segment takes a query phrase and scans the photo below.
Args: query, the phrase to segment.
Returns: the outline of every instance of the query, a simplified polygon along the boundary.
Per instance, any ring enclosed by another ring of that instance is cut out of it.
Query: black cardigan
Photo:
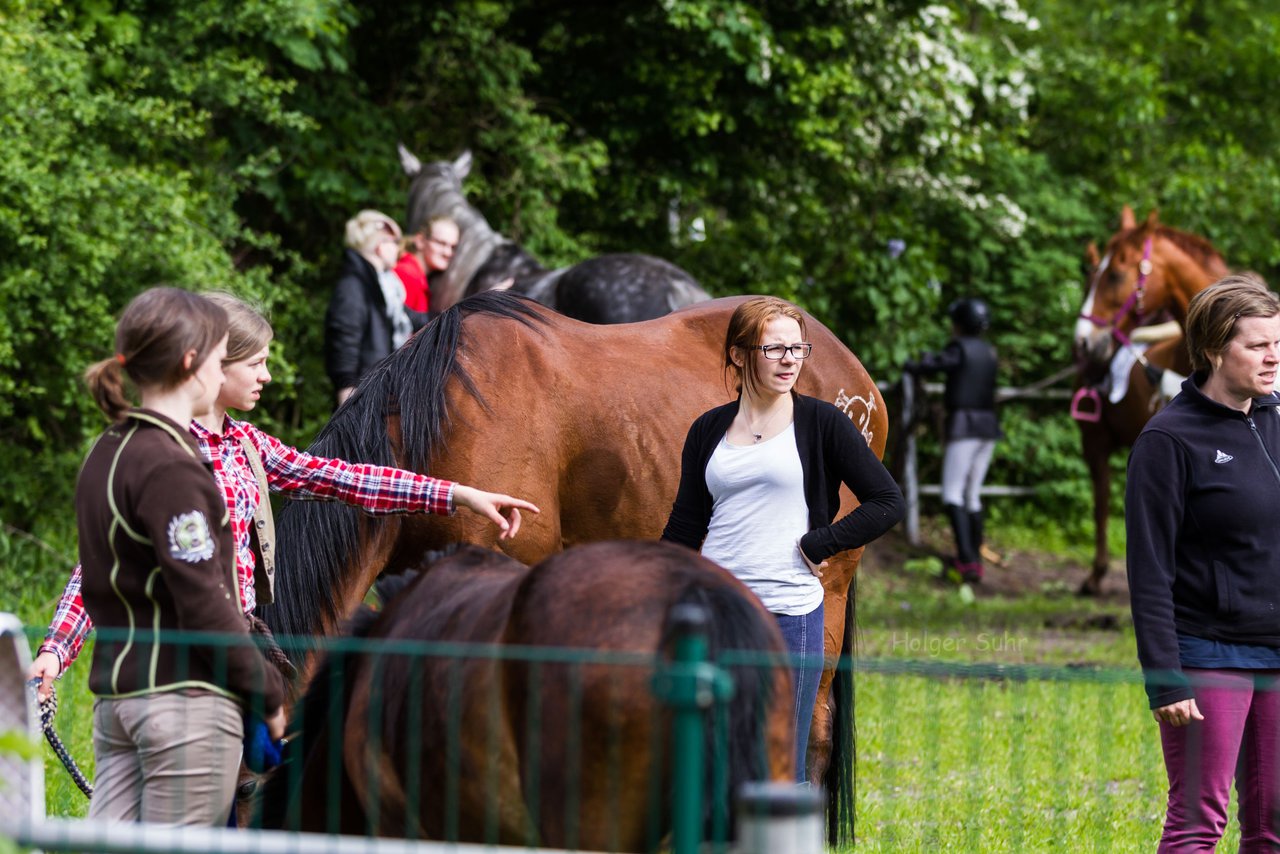
[[[805,555],[816,564],[846,549],[861,547],[893,527],[906,513],[901,490],[846,414],[829,403],[793,392],[795,435],[803,472],[810,531],[800,540]],[[704,474],[713,451],[730,426],[740,407],[737,400],[704,413],[691,426],[683,449],[679,490],[661,538],[699,549],[706,535],[712,514],[713,501]],[[835,523],[841,482],[848,486],[861,505]]]

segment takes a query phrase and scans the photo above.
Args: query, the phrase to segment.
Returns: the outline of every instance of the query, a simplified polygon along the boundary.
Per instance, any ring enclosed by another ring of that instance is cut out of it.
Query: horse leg
[[[806,776],[813,785],[822,784],[832,758],[833,738],[833,714],[854,714],[852,709],[833,709],[832,687],[839,658],[843,651],[846,628],[846,613],[853,579],[863,551],[859,549],[831,559],[825,583],[824,610],[824,654],[826,659],[820,680],[811,725],[806,760]]]
[[[820,786],[830,764],[833,740],[832,722],[834,714],[838,712],[833,707],[831,688],[835,673],[834,669],[824,669],[819,684],[817,699],[814,710],[806,756],[806,777],[813,786]],[[827,603],[832,603],[829,596]]]
[[[1082,434],[1082,445],[1090,476],[1093,498],[1093,514],[1095,541],[1094,557],[1091,573],[1079,587],[1079,596],[1095,596],[1101,594],[1102,580],[1109,568],[1110,558],[1108,540],[1109,505],[1110,499],[1110,447],[1100,430],[1085,430]]]

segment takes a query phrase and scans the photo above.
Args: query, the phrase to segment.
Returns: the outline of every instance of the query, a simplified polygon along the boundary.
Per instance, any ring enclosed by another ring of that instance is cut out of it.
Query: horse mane
[[[1117,234],[1113,242],[1113,247],[1126,246],[1141,252],[1144,241],[1149,237],[1167,240],[1189,256],[1195,262],[1203,267],[1213,266],[1215,262],[1225,266],[1225,261],[1219,251],[1205,238],[1162,224],[1157,224],[1153,227],[1145,223]]]
[[[548,322],[544,310],[531,300],[501,290],[473,296],[446,310],[364,377],[348,402],[338,410],[306,451],[314,456],[423,471],[444,441],[451,419],[446,407],[446,387],[455,380],[482,405],[488,405],[457,357],[460,346],[465,346],[464,321],[471,316],[513,320],[536,330]],[[360,513],[355,507],[328,502],[288,501],[279,518],[275,602],[261,607],[261,615],[276,636],[294,636],[296,645],[318,632],[327,617],[331,625],[343,618],[340,583],[360,549]],[[400,420],[400,458],[392,445],[387,420],[398,413]],[[384,517],[368,517],[366,524],[381,525]]]

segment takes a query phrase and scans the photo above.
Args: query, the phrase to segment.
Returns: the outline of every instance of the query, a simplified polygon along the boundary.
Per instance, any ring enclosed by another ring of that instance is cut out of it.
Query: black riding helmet
[[[966,334],[977,335],[986,331],[990,325],[990,310],[984,301],[976,298],[961,298],[951,303],[947,310],[948,316],[960,331]]]

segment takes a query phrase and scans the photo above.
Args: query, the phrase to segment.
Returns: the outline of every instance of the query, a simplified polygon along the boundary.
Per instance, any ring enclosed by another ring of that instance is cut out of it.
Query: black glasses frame
[[[766,359],[774,361],[779,361],[783,358],[783,354],[789,352],[795,360],[804,360],[812,354],[813,345],[808,342],[799,342],[791,345],[772,344],[768,345],[752,345],[749,349],[757,349],[762,351]],[[782,348],[773,351],[778,354],[774,356],[770,355],[770,348]]]

